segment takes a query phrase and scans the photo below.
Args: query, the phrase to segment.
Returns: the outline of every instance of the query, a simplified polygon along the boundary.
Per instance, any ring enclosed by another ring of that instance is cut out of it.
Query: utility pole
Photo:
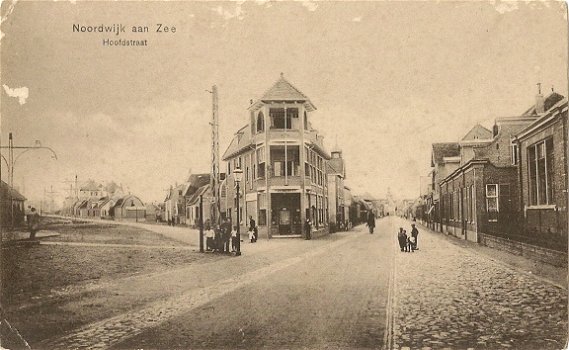
[[[212,121],[210,124],[212,127],[212,135],[211,172],[210,185],[212,192],[213,198],[211,218],[213,226],[220,224],[220,207],[219,184],[219,172],[219,128],[218,103],[218,94],[216,85],[212,85],[212,91],[207,91],[212,94]]]

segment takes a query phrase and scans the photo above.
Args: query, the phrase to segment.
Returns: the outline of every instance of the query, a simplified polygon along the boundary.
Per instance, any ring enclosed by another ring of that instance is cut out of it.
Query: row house
[[[164,220],[169,223],[186,225],[191,226],[197,226],[199,219],[199,196],[201,195],[205,198],[203,206],[204,216],[208,218],[214,204],[212,202],[213,196],[210,189],[210,184],[211,174],[191,174],[186,182],[171,187],[164,201]],[[226,174],[222,173],[219,177],[223,180]],[[195,194],[199,191],[199,195]]]
[[[544,100],[540,93],[536,99],[536,106],[531,108],[520,116],[497,118],[491,131],[479,125],[475,126],[459,143],[459,156],[450,160],[454,162],[458,161],[458,167],[445,177],[440,179],[437,185],[433,180],[433,186],[438,186],[439,192],[440,226],[442,231],[470,241],[479,241],[479,233],[513,236],[517,235],[522,229],[520,225],[520,200],[519,163],[520,157],[518,149],[512,140],[519,134],[539,119],[545,105],[550,106],[559,100],[559,95],[554,93]]]
[[[427,217],[426,223],[431,229],[443,231],[442,221],[440,193],[441,181],[460,166],[460,147],[457,141],[449,143],[436,143],[432,144],[431,157],[431,167],[433,168],[431,172],[431,187],[426,195]],[[416,212],[414,215],[419,216]]]
[[[311,114],[317,109],[310,99],[284,78],[282,74],[280,78],[258,101],[252,102],[249,108],[249,123],[238,130],[224,154],[223,159],[227,164],[227,181],[226,185],[227,199],[226,216],[236,223],[237,200],[239,200],[241,225],[246,225],[250,216],[254,219],[259,227],[260,237],[286,236],[290,235],[297,236],[303,234],[303,223],[309,218],[315,231],[313,235],[323,234],[327,231],[329,212],[327,166],[330,156],[323,144],[323,137],[311,126]],[[237,199],[233,171],[239,167],[243,172],[243,180],[240,186],[241,193]]]
[[[513,148],[517,156],[515,161],[519,166],[518,176],[521,188],[519,201],[526,235],[541,236],[567,244],[567,223],[568,183],[567,138],[568,104],[565,97],[549,109],[529,126],[513,138]]]
[[[327,167],[328,195],[329,221],[330,231],[332,232],[337,230],[344,226],[348,218],[347,208],[344,193],[346,189],[344,183],[346,175],[345,165],[341,149],[340,150],[337,145],[331,152],[331,158],[327,163]]]

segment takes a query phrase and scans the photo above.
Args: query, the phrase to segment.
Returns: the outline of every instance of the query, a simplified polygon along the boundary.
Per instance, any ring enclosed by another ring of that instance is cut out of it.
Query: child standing
[[[207,229],[206,230],[205,234],[206,238],[206,249],[207,251],[211,251],[214,250],[214,242],[215,234],[214,230],[210,227],[209,226],[205,228]]]
[[[250,227],[248,232],[249,236],[249,239],[251,243],[254,243],[255,241],[255,236],[254,229],[251,227]]]
[[[398,237],[398,241],[400,248],[400,249],[402,252],[406,251],[407,241],[407,237],[402,227],[400,227],[400,229],[397,235]]]
[[[232,251],[233,252],[235,252],[237,249],[237,226],[233,226],[233,230],[231,232]]]

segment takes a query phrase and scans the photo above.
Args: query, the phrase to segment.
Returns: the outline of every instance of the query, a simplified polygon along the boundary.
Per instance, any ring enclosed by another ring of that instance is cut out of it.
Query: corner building
[[[223,160],[227,163],[227,190],[226,214],[235,224],[236,218],[237,199],[239,200],[241,228],[247,227],[251,215],[259,227],[259,237],[270,238],[276,236],[298,236],[304,234],[303,224],[308,217],[312,223],[313,237],[328,233],[329,210],[326,166],[331,157],[323,146],[323,137],[311,125],[311,114],[317,109],[310,99],[285,79],[281,73],[280,79],[256,101],[251,101],[249,109],[249,123],[237,131],[223,156]],[[240,194],[237,198],[233,172],[237,167],[243,171],[243,178],[240,185]]]

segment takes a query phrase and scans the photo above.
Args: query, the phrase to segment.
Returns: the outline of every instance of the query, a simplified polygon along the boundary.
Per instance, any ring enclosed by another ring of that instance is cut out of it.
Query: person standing
[[[40,221],[39,215],[34,207],[32,207],[31,210],[29,217],[29,223],[28,221],[30,232],[30,239],[35,239],[36,234],[39,229],[39,219]]]
[[[233,226],[233,228],[231,232],[231,238],[232,248],[232,252],[236,252],[237,250],[237,226]]]
[[[231,225],[229,221],[230,220],[224,220],[223,224],[222,225],[222,236],[223,242],[222,251],[226,253],[230,253],[230,247],[231,229]]]
[[[401,226],[397,235],[400,248],[401,252],[406,252],[407,238],[403,228]]]
[[[214,246],[215,232],[211,229],[210,225],[206,226],[206,249],[207,251],[211,251],[214,250]]]
[[[307,218],[304,225],[305,237],[306,240],[310,240],[311,238],[311,224],[310,219]]]
[[[253,232],[254,238],[254,242],[256,242],[258,238],[258,230],[256,225],[256,221],[254,220],[252,216],[250,216],[249,219],[249,227]]]
[[[375,226],[375,216],[373,212],[373,211],[370,210],[368,213],[367,222],[367,226],[369,227],[370,233],[373,233]]]
[[[414,250],[418,250],[418,236],[419,232],[414,223],[411,224],[412,228],[411,235],[414,239]]]

